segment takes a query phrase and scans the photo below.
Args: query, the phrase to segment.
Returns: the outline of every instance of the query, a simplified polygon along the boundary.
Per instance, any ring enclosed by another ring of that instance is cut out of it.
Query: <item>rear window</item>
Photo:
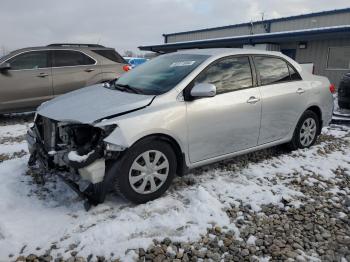
[[[296,80],[300,77],[299,76],[296,71],[292,72],[291,70],[292,78],[294,79],[291,79],[290,73],[291,67],[289,67],[285,61],[281,59],[273,57],[255,57],[254,59],[256,67],[258,71],[260,76],[260,80],[262,85],[267,85],[272,84],[279,83],[292,80]]]
[[[91,50],[94,52],[101,56],[102,56],[108,59],[117,63],[121,63],[126,64],[126,61],[114,50],[108,50],[105,49],[101,50]]]
[[[88,56],[82,53],[77,51],[65,50],[54,50],[53,53],[53,67],[77,66],[86,65],[93,65],[97,62]]]

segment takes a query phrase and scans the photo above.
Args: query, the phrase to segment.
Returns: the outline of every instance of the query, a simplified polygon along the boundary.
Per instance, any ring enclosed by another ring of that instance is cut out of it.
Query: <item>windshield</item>
[[[165,93],[173,88],[183,79],[204,61],[210,56],[203,55],[182,54],[171,54],[157,57],[139,66],[120,77],[115,83],[115,87],[121,86],[131,88],[139,91],[139,93],[150,95],[157,95]]]

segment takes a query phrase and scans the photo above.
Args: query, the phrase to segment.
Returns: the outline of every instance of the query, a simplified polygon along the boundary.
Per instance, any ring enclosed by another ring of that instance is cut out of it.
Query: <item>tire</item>
[[[148,139],[139,142],[126,151],[120,160],[111,164],[108,177],[113,177],[114,190],[125,199],[137,204],[141,204],[155,199],[163,195],[170,185],[176,173],[176,167],[177,163],[176,156],[170,144],[154,139]],[[146,163],[147,154],[149,158],[149,165],[155,165],[156,168],[148,167]],[[168,166],[163,169],[155,170],[158,168],[162,168],[164,166]],[[155,163],[156,156],[160,159]]]
[[[292,150],[307,148],[311,147],[316,141],[319,134],[320,126],[320,120],[316,113],[310,110],[308,110],[303,113],[295,129],[292,140],[288,143],[289,148]],[[310,128],[308,132],[305,133],[305,129],[305,126],[307,129],[307,124],[309,124],[312,123],[311,127],[313,127],[314,124],[314,128]],[[306,134],[304,135],[301,134],[304,133]],[[304,137],[309,137],[307,138]]]

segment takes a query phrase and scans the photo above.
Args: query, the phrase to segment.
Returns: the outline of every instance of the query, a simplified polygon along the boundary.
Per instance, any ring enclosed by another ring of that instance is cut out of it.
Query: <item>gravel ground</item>
[[[350,262],[350,196],[350,171],[340,166],[333,170],[336,179],[327,179],[311,170],[304,169],[308,176],[302,176],[298,171],[285,175],[277,175],[270,183],[283,183],[304,194],[293,199],[284,198],[279,205],[263,205],[259,211],[254,210],[251,206],[238,201],[225,210],[231,221],[239,230],[239,235],[232,230],[213,224],[201,237],[199,241],[191,242],[174,242],[167,237],[162,241],[154,240],[152,245],[147,249],[142,248],[133,250],[137,256],[136,260],[141,261],[265,261],[329,261]],[[294,152],[290,153],[282,146],[269,149],[235,158],[231,161],[222,162],[194,170],[192,174],[196,175],[213,170],[239,171],[247,167],[249,163],[258,163],[287,154],[303,154]],[[52,257],[50,252],[56,248],[54,243],[49,250],[38,249],[35,255],[17,256],[9,255],[9,261],[53,261],[57,262],[110,261],[118,261],[120,260],[96,256],[80,257],[75,246],[70,247],[71,258],[64,260],[59,257]],[[322,134],[317,143],[325,142],[327,144],[316,152],[321,156],[350,149],[349,139],[340,138]],[[27,115],[0,116],[0,125],[4,125],[20,123],[28,123],[34,118],[32,114]],[[176,179],[170,191],[175,191],[187,186],[200,182],[200,179],[195,179],[192,175]],[[11,154],[0,155],[0,162],[23,156],[26,152],[22,151]],[[0,144],[23,140],[24,136],[2,138]],[[27,172],[33,179],[33,183],[41,184],[40,177],[34,172]],[[41,198],[46,190],[35,192]],[[341,189],[331,191],[335,187]],[[346,137],[350,137],[349,131]],[[300,205],[295,205],[296,201]]]

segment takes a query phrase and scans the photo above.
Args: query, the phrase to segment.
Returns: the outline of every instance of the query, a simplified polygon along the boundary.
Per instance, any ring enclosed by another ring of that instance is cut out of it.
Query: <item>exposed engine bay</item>
[[[80,183],[73,182],[73,178],[68,180],[64,179],[79,195],[88,199],[91,204],[98,204],[100,197],[95,195],[102,193],[95,190],[103,183],[106,170],[106,161],[113,159],[117,159],[121,151],[106,150],[107,144],[103,141],[116,127],[116,125],[107,126],[101,128],[86,124],[59,122],[38,115],[35,120],[34,126],[28,131],[27,138],[31,155],[29,162],[30,167],[38,163],[41,170],[49,171],[54,170],[72,174]]]

